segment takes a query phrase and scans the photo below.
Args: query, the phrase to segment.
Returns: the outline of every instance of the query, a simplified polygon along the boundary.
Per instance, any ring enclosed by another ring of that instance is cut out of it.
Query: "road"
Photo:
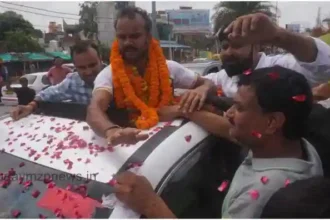
[[[0,106],[0,117],[6,114],[8,114],[13,107],[11,106]]]

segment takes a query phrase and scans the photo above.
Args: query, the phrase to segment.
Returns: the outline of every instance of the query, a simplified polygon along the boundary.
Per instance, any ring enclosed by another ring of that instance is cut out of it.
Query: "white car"
[[[35,90],[36,94],[38,93],[43,89],[51,85],[48,79],[47,74],[49,72],[39,72],[37,73],[33,73],[24,75],[20,78],[26,78],[28,81],[28,87]],[[16,94],[12,91],[8,91],[5,85],[2,88],[2,95],[1,100],[4,105],[17,105],[18,103],[17,97]],[[10,85],[13,88],[19,88],[22,86],[18,83]]]
[[[217,216],[221,217],[221,204],[225,194],[217,190],[223,181],[233,176],[236,168],[229,168],[235,164],[232,154],[225,153],[234,149],[229,142],[217,139],[192,122],[181,120],[165,123],[161,123],[145,132],[150,135],[149,139],[133,145],[108,146],[104,138],[95,135],[86,122],[80,120],[85,118],[86,108],[67,103],[48,105],[42,115],[34,114],[15,122],[8,116],[0,117],[0,142],[2,150],[0,154],[0,172],[4,174],[15,173],[31,180],[33,183],[22,180],[20,184],[14,181],[0,189],[0,213],[3,218],[13,218],[13,211],[20,212],[20,218],[38,218],[42,215],[48,218],[56,218],[56,211],[60,210],[65,218],[77,218],[78,214],[82,218],[139,218],[140,214],[136,213],[114,200],[113,189],[109,182],[115,175],[133,167],[133,171],[147,178],[157,193],[161,196],[176,215],[181,218],[208,218]],[[74,116],[75,120],[64,116]]]

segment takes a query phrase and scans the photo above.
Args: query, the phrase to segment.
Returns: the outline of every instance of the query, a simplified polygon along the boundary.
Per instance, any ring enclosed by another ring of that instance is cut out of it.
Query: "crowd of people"
[[[167,121],[180,117],[189,119],[216,136],[228,139],[248,149],[248,154],[236,172],[223,204],[222,218],[251,218],[268,217],[288,218],[308,217],[313,218],[330,217],[329,193],[318,193],[312,200],[328,201],[319,206],[320,213],[313,208],[313,202],[307,193],[313,191],[310,187],[321,187],[329,192],[329,180],[324,178],[325,168],[316,147],[304,138],[308,129],[306,125],[315,103],[322,100],[326,103],[330,96],[330,47],[321,40],[289,32],[277,26],[266,15],[258,13],[239,17],[217,32],[223,50],[222,57],[223,70],[201,77],[173,61],[166,60],[158,43],[151,35],[152,24],[147,12],[135,7],[129,7],[120,11],[115,22],[116,40],[112,46],[110,65],[106,67],[102,64],[99,51],[93,43],[86,41],[79,42],[71,48],[72,57],[76,72],[65,75],[65,70],[54,68],[51,73],[55,80],[61,81],[37,94],[34,100],[25,105],[19,105],[12,113],[13,120],[17,120],[34,112],[41,101],[60,102],[68,100],[88,106],[86,121],[97,134],[105,138],[112,144],[126,143],[130,144],[145,140],[148,136],[140,131],[153,127],[160,121]],[[174,214],[154,191],[151,185],[146,178],[127,171],[118,175],[114,186],[117,198],[134,210],[150,218],[175,218]],[[126,111],[130,114],[126,126],[115,123],[108,118],[107,111],[110,107]],[[264,43],[282,48],[290,53],[284,55],[268,56],[259,50]],[[217,95],[217,89],[221,90],[229,109],[218,109],[209,101]],[[176,103],[173,98],[173,90],[178,88],[187,89],[186,93]],[[297,194],[288,198],[289,193]]]

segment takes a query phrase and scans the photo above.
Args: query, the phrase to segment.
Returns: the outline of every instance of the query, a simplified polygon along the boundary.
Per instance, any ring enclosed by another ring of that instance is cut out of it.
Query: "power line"
[[[78,16],[78,17],[81,15],[70,13],[61,12],[57,11],[49,10],[41,8],[34,7],[18,4],[6,2],[0,1],[3,3],[12,5],[21,7],[33,9],[43,11],[49,12],[57,14],[60,14],[74,16]],[[114,18],[108,17],[98,17],[97,15],[97,18],[109,19],[113,19]]]
[[[58,14],[68,15],[75,16],[79,16],[79,15],[71,13],[67,13],[56,11],[44,9],[35,7],[28,6],[24,5],[18,4],[7,2],[0,1],[2,2],[0,3],[8,4],[12,5],[17,6],[28,8],[38,10],[49,12],[55,13]]]
[[[79,21],[81,20],[76,18],[72,18],[61,16],[49,15],[41,13],[28,11],[21,9],[13,8],[1,5],[0,6],[0,7],[10,10],[14,10],[22,12],[29,13],[31,14],[44,16],[49,17],[58,18],[72,20]],[[97,22],[96,23],[100,24],[104,23],[107,24],[110,22]]]
[[[28,11],[21,9],[12,8],[0,5],[2,6],[0,7],[10,10],[15,10],[23,12],[32,14],[45,16],[48,17],[59,18],[72,20],[79,21],[79,19],[74,18],[62,17],[51,15],[44,14],[35,12]]]

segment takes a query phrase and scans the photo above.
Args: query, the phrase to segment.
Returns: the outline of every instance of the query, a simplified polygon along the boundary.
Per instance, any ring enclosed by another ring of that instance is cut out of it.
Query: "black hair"
[[[126,17],[130,19],[135,19],[135,17],[137,14],[141,16],[144,19],[145,23],[145,29],[147,33],[151,33],[152,26],[152,22],[147,12],[144,10],[138,7],[135,7],[129,6],[120,10],[117,15],[114,24],[114,28],[117,29],[117,23],[120,18],[122,18]]]
[[[73,59],[74,55],[74,54],[78,54],[86,52],[89,49],[87,48],[91,48],[95,49],[99,57],[100,55],[100,54],[98,46],[94,43],[89,40],[82,40],[77,42],[73,45],[70,50],[71,50],[71,59]]]
[[[56,56],[55,58],[54,56],[53,62],[54,62],[58,59],[64,60],[60,57],[58,56]]]
[[[18,82],[23,84],[24,83],[28,83],[28,79],[24,77],[22,77],[18,80],[20,81]]]
[[[297,181],[291,184],[284,188],[279,189],[276,193],[275,192],[265,206],[262,213],[261,218],[265,219],[268,218],[286,219],[293,218],[308,218],[312,219],[319,218],[330,218],[330,180],[322,177],[314,177],[309,179]]]
[[[292,70],[279,66],[271,67],[258,69],[249,74],[242,74],[239,79],[238,86],[250,86],[254,87],[258,103],[263,111],[264,112],[282,112],[285,117],[285,122],[282,129],[283,134],[287,139],[296,140],[307,134],[307,123],[310,112],[311,113],[313,102],[312,92],[309,84],[304,76]],[[305,95],[305,101],[298,101],[293,98],[294,96]]]

